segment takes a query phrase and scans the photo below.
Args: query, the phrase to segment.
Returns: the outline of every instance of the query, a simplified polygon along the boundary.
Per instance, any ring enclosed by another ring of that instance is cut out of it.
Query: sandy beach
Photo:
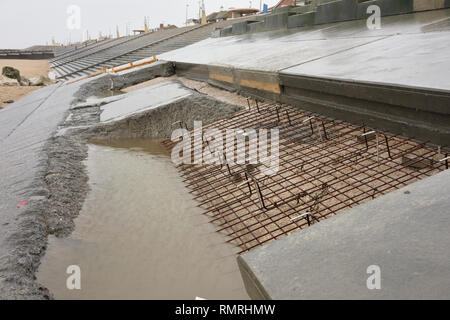
[[[10,59],[0,59],[0,70],[6,66],[10,66],[15,68],[19,70],[22,75],[28,78],[43,76],[47,76],[50,70],[50,63],[46,60],[32,60]],[[18,87],[0,86],[0,108],[6,107],[10,104],[5,104],[4,101],[11,100],[17,101],[23,97],[36,90],[41,87]]]

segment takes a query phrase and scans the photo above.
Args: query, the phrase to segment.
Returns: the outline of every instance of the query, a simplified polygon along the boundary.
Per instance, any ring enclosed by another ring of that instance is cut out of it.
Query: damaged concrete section
[[[352,126],[341,122],[325,119],[316,114],[297,110],[291,107],[267,103],[251,103],[249,110],[244,110],[227,119],[223,119],[210,125],[224,136],[229,128],[240,128],[248,130],[249,145],[234,143],[234,152],[247,155],[245,163],[237,163],[226,146],[223,163],[194,165],[190,163],[179,166],[181,173],[192,192],[213,222],[226,237],[227,241],[237,246],[244,252],[281,238],[295,231],[307,228],[314,224],[419,180],[436,174],[447,169],[437,146],[429,146],[398,137],[377,132],[369,128]],[[279,133],[276,170],[271,175],[264,174],[271,163],[252,163],[250,159],[263,151],[251,149],[262,136],[262,131],[276,128]],[[165,145],[170,149],[177,143],[166,141]],[[201,134],[194,129],[192,136]],[[405,157],[409,159],[407,163],[403,162]],[[251,129],[256,129],[252,136]],[[194,153],[201,151],[195,148]]]
[[[52,297],[51,293],[36,282],[35,274],[46,248],[48,234],[63,238],[74,230],[73,220],[79,213],[88,191],[87,177],[83,162],[87,155],[87,141],[94,138],[105,139],[128,137],[170,137],[173,122],[180,121],[192,124],[194,120],[201,120],[207,123],[230,116],[241,108],[214,99],[187,88],[175,81],[164,85],[184,94],[165,98],[157,94],[163,85],[158,85],[122,95],[105,98],[95,98],[107,85],[108,81],[102,76],[70,85],[60,84],[37,91],[12,108],[0,111],[2,151],[1,155],[2,177],[2,211],[0,218],[0,298],[5,299],[47,299]],[[170,75],[170,63],[154,65],[155,73],[148,70],[146,76],[128,74],[121,86],[127,86],[151,79],[158,75]],[[101,121],[102,111],[108,113],[108,104],[113,111],[120,103],[123,108],[120,118],[108,118],[106,123]],[[143,108],[136,109],[136,103]]]
[[[228,104],[198,93],[185,87],[179,81],[171,81],[128,93],[120,100],[98,107],[90,107],[83,111],[74,112],[80,116],[78,124],[86,127],[73,130],[79,130],[85,137],[99,139],[140,138],[169,138],[174,128],[173,124],[179,121],[185,122],[188,128],[192,128],[194,121],[201,121],[206,124],[228,117],[242,108]]]
[[[317,10],[281,8],[263,19],[240,20],[230,29],[214,30],[216,34],[240,33],[222,38],[207,38],[216,26],[231,26],[231,20],[152,32],[125,39],[111,40],[67,53],[53,61],[62,78],[84,76],[42,88],[0,112],[0,299],[106,298],[114,290],[117,297],[174,297],[195,298],[197,288],[208,289],[212,299],[219,296],[265,299],[387,299],[450,298],[449,209],[450,100],[448,23],[450,14],[446,1],[433,1],[434,7],[423,1],[408,0],[392,6],[388,0],[363,1],[343,0],[320,5]],[[89,264],[89,289],[81,293],[66,292],[66,264]],[[389,11],[382,15],[382,28],[371,30],[360,16],[359,8],[378,3]],[[381,271],[381,291],[368,281],[370,270]],[[131,274],[126,286],[120,287],[123,273]],[[200,230],[193,219],[202,218]],[[68,249],[70,254],[55,262]],[[241,272],[248,294],[244,293]],[[110,284],[108,278],[120,279]]]
[[[81,86],[80,90],[75,95],[76,103],[85,102],[86,97],[97,96],[101,96],[106,94],[109,92],[119,91],[125,88],[159,77],[167,77],[174,74],[174,67],[171,62],[159,61],[153,64],[140,67],[133,69],[120,72],[116,74],[104,74],[95,78]]]
[[[103,122],[117,121],[137,113],[141,113],[149,110],[149,108],[153,109],[165,104],[172,103],[183,99],[192,94],[190,91],[177,84],[169,83],[163,83],[158,85],[136,91],[128,94],[126,99],[111,103],[103,107],[100,120]]]

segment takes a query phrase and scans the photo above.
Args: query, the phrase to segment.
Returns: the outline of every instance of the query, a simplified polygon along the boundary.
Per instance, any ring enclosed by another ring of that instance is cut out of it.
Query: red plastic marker
[[[28,204],[28,201],[24,201],[17,204],[18,209],[19,208],[20,208]]]

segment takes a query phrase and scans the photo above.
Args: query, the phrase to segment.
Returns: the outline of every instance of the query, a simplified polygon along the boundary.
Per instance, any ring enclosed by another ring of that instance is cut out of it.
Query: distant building
[[[150,33],[162,30],[164,30],[178,28],[174,25],[169,24],[165,26],[165,25],[161,23],[159,27],[160,28],[146,29],[142,29],[132,30],[134,34],[134,35],[139,34]]]
[[[195,25],[200,24],[201,21],[198,19],[190,18],[192,19],[188,19],[185,24],[187,26],[191,26]]]
[[[296,1],[294,0],[282,0],[272,8],[280,8],[286,6],[294,6]]]
[[[169,24],[168,25],[160,24],[159,30],[162,30],[173,29],[177,28],[177,26]]]

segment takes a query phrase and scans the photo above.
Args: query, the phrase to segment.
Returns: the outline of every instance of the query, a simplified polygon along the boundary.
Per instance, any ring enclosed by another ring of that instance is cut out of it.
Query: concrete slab
[[[76,104],[69,109],[78,109],[82,108],[100,106],[117,101],[123,99],[128,95],[124,94],[120,94],[122,95],[117,95],[109,97],[103,98],[91,97],[87,98],[85,102],[80,103]]]
[[[299,75],[311,75],[328,78],[344,80],[351,80],[392,84],[398,84],[416,87],[450,90],[450,41],[449,43],[450,32],[396,35],[346,51],[283,70],[283,73]],[[349,59],[353,63],[348,63]]]
[[[179,83],[173,82],[165,82],[128,93],[124,98],[106,105],[101,108],[102,112],[100,118],[101,122],[118,121],[128,116],[153,109],[159,106],[168,104],[184,98],[192,94],[190,90],[182,87]]]
[[[235,68],[276,72],[297,73],[312,76],[331,76],[336,75],[340,78],[380,82],[386,81],[401,85],[413,85],[421,87],[450,90],[450,84],[447,79],[450,63],[450,46],[446,40],[450,37],[450,9],[437,10],[382,18],[382,30],[368,30],[365,20],[351,21],[308,27],[219,38],[211,38],[181,49],[169,52],[160,56],[163,60],[187,63],[223,66]],[[381,78],[381,74],[386,74],[388,79]]]
[[[450,254],[448,249],[450,244],[450,201],[448,194],[450,183],[450,169],[437,175],[418,182],[355,208],[277,241],[242,255],[238,259],[248,292],[252,298],[279,299],[450,299]],[[381,290],[369,290],[367,286],[368,267],[374,265],[381,268]]]
[[[382,37],[376,37],[368,39],[360,38],[352,38],[336,40],[323,39],[321,40],[305,40],[292,36],[276,34],[259,33],[252,35],[245,35],[241,37],[232,37],[216,39],[209,39],[202,42],[189,48],[164,55],[160,58],[172,61],[181,62],[222,66],[254,70],[271,71],[277,71],[299,63],[304,63],[333,53],[337,51],[347,50],[353,47],[362,45],[381,38]]]
[[[315,17],[315,23],[320,24],[341,21],[356,19],[357,11],[357,2],[353,0],[340,0],[338,1],[334,1],[319,5],[316,10],[317,10]]]
[[[119,72],[120,73],[112,73],[102,74],[89,79],[88,85],[82,86],[76,97],[79,102],[85,102],[86,98],[97,95],[103,92],[107,92],[111,90],[118,90],[159,77],[167,77],[174,74],[174,68],[172,63],[164,61],[159,61],[154,63]],[[151,59],[151,58],[139,61],[142,62]]]

